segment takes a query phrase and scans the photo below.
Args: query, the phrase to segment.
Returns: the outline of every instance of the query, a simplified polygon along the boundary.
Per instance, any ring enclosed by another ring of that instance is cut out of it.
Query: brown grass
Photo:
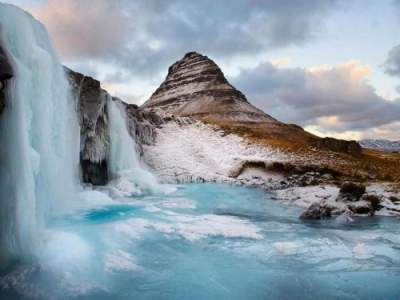
[[[281,124],[253,123],[242,123],[226,122],[224,123],[212,120],[205,120],[205,122],[221,128],[226,134],[236,134],[246,139],[249,143],[263,145],[277,149],[289,155],[293,155],[293,159],[296,164],[303,165],[308,165],[317,164],[334,170],[342,174],[344,178],[348,179],[364,181],[382,181],[400,183],[400,154],[380,151],[363,149],[362,155],[358,156],[354,156],[322,149],[317,149],[312,142],[319,138],[294,125]]]

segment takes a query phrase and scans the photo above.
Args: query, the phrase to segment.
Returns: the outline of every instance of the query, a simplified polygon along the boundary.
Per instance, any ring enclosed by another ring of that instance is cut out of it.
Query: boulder
[[[365,193],[366,189],[365,185],[357,183],[349,182],[344,182],[341,186],[339,192],[339,194],[336,200],[337,201],[359,201],[362,196]]]
[[[371,209],[374,212],[381,209],[382,208],[381,204],[382,200],[382,198],[377,195],[373,194],[364,194],[361,199],[362,201],[366,201],[370,205]]]
[[[330,206],[324,203],[321,204],[317,202],[315,202],[309,206],[307,210],[306,210],[300,215],[300,219],[307,220],[317,220],[331,217],[333,208]]]
[[[353,202],[348,204],[347,206],[349,210],[355,214],[368,215],[373,215],[375,210],[373,208],[371,204],[371,203],[362,200],[362,201]]]

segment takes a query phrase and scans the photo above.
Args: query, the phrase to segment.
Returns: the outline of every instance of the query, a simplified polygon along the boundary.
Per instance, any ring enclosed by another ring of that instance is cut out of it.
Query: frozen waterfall
[[[6,93],[6,108],[0,118],[0,232],[1,259],[3,263],[14,257],[23,257],[34,255],[47,219],[52,214],[66,208],[76,197],[76,186],[78,178],[79,150],[79,130],[74,102],[70,94],[70,88],[61,65],[53,49],[45,27],[27,13],[11,5],[0,4],[0,38],[12,64],[16,75],[9,83]]]
[[[128,128],[128,123],[125,108],[122,103],[109,99],[108,104],[108,110],[110,121],[110,137],[111,141],[109,164],[110,177],[112,180],[111,185],[113,186],[125,196],[139,195],[160,192],[166,188],[159,184],[156,177],[142,164],[138,156],[137,146],[135,140],[130,134]]]

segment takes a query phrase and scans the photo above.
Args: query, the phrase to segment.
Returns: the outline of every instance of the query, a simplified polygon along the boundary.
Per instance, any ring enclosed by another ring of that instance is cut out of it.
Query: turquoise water
[[[211,184],[178,185],[176,190],[165,196],[150,196],[112,200],[97,192],[88,192],[80,208],[71,213],[52,220],[51,229],[41,237],[43,250],[39,258],[17,264],[2,274],[0,281],[0,299],[252,299],[400,299],[400,221],[393,218],[363,218],[349,224],[342,224],[332,221],[304,223],[298,219],[299,209],[271,200],[269,194],[258,189]]]

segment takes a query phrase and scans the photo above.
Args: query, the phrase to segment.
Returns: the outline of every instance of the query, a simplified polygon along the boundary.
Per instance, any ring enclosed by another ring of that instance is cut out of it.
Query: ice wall
[[[45,27],[27,13],[12,5],[0,4],[0,40],[13,66],[15,75],[6,88],[5,93],[6,108],[0,118],[0,253],[2,262],[14,257],[25,257],[34,254],[38,246],[42,231],[49,216],[66,208],[75,198],[75,189],[78,177],[79,149],[79,131],[74,102],[70,95],[70,89],[61,65],[53,49]]]

